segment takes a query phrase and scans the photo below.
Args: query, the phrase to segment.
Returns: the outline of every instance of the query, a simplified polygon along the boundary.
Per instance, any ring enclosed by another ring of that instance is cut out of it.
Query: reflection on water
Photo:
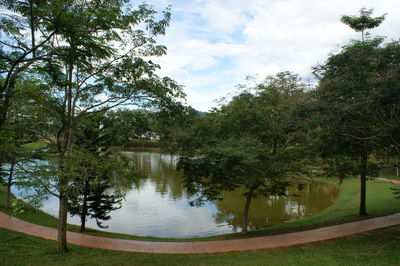
[[[331,205],[337,196],[337,190],[330,186],[320,183],[306,184],[302,191],[293,186],[288,188],[288,197],[271,196],[269,197],[259,197],[252,200],[249,212],[249,228],[254,229],[268,225],[272,225],[294,220],[307,216],[320,211]],[[240,189],[233,192],[225,192],[223,201],[216,202],[218,211],[215,217],[216,223],[226,222],[232,226],[233,231],[241,231],[241,227],[243,210],[245,205],[245,200],[241,195],[245,191]]]
[[[126,200],[122,204],[122,208],[111,213],[112,220],[106,222],[109,226],[108,231],[146,236],[173,237],[192,237],[213,235],[241,231],[242,214],[245,200],[241,195],[244,191],[225,192],[224,200],[213,203],[208,203],[201,208],[190,207],[188,203],[190,198],[183,187],[181,174],[175,170],[176,162],[179,157],[153,152],[123,152],[132,159],[141,179],[136,183],[131,180],[118,180],[118,187],[127,192]],[[308,184],[303,190],[299,191],[293,187],[288,190],[290,197],[260,197],[252,200],[249,215],[250,229],[268,225],[276,224],[300,218],[318,212],[332,204],[337,195],[337,190],[325,184]],[[44,210],[56,216],[58,205],[57,200],[53,198],[45,203]],[[69,217],[68,223],[79,224],[79,219],[75,217]],[[88,227],[96,228],[95,221],[88,220]]]

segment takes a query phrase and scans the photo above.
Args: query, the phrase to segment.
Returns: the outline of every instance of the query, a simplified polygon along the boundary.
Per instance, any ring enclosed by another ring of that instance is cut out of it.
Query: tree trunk
[[[277,151],[277,141],[274,140],[273,142],[273,146],[272,155],[276,155]]]
[[[88,194],[84,193],[83,203],[82,207],[81,220],[81,224],[80,231],[83,232],[85,231],[86,218],[87,214],[87,195]]]
[[[399,167],[398,158],[399,157],[395,156],[395,161],[396,175],[397,179],[400,175],[399,172]]]
[[[3,84],[0,95],[0,128],[1,128],[7,119],[8,115],[8,113],[11,102],[12,95],[14,94],[15,82],[16,77],[12,75],[11,75],[10,79],[9,77],[8,85],[5,83]]]
[[[359,215],[361,216],[365,216],[367,215],[366,208],[366,189],[367,169],[367,163],[368,155],[366,151],[362,151],[360,161],[360,185],[361,183],[360,192],[360,204]]]
[[[64,103],[66,108],[66,120],[63,124],[63,136],[61,140],[62,144],[56,145],[62,148],[60,150],[59,148],[61,166],[60,169],[62,173],[64,161],[68,155],[72,152],[72,90],[72,76],[73,68],[72,64],[67,65],[66,78],[66,93],[65,97],[66,101]],[[58,235],[58,251],[63,252],[67,252],[67,232],[66,228],[67,224],[68,206],[68,200],[67,196],[65,192],[66,187],[68,178],[62,174],[59,176],[60,201],[59,210]]]
[[[11,163],[10,171],[9,173],[7,185],[6,205],[6,209],[10,209],[11,205],[11,190],[13,175],[14,168],[15,164],[13,163]]]
[[[242,234],[245,234],[245,236],[248,232],[247,228],[248,226],[248,215],[251,201],[253,196],[254,190],[253,188],[250,188],[249,192],[247,193],[245,206],[243,214],[243,215]]]
[[[67,237],[66,239],[67,230],[66,225],[67,227],[67,205],[68,201],[66,196],[61,193],[60,192],[60,197],[59,199],[60,203],[59,210],[58,235],[57,250],[61,252],[66,252],[67,250]]]

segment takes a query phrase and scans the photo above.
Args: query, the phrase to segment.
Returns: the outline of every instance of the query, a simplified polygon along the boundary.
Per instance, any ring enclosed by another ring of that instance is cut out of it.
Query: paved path
[[[234,240],[192,242],[160,242],[129,240],[115,239],[93,236],[79,233],[69,232],[67,238],[69,243],[82,246],[112,250],[135,252],[158,253],[178,254],[211,253],[250,250],[268,248],[272,248],[295,245],[336,238],[364,232],[400,224],[400,213],[392,215],[353,222],[311,230],[299,232],[278,235]],[[57,240],[57,230],[53,228],[32,224],[0,212],[0,227],[46,239]]]
[[[296,245],[337,238],[391,226],[400,224],[400,213],[382,217],[374,218],[311,230],[285,234],[233,240],[210,241],[190,242],[160,242],[116,239],[99,237],[73,232],[67,232],[68,243],[83,246],[112,250],[132,252],[160,253],[171,254],[217,253],[222,252],[250,250],[269,248],[273,248]],[[57,240],[57,230],[53,228],[33,224],[7,215],[7,214],[0,212],[0,227],[7,229],[46,239],[53,240]],[[377,178],[378,180],[400,184],[400,181],[393,180],[382,178]]]
[[[378,180],[388,182],[395,184],[400,184],[400,181],[396,180],[389,179],[385,178],[376,178],[376,180]]]

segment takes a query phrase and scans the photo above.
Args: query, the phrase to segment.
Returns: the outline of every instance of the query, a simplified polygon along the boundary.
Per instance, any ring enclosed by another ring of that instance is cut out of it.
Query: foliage
[[[39,149],[26,149],[24,145],[36,139],[26,131],[26,127],[33,125],[32,117],[28,114],[29,108],[25,105],[28,99],[21,91],[21,85],[30,86],[26,80],[23,84],[17,84],[15,90],[15,96],[19,99],[16,99],[8,111],[8,119],[3,123],[3,127],[0,131],[0,164],[1,168],[0,179],[4,180],[7,184],[8,189],[7,202],[6,207],[11,209],[11,187],[15,185],[20,186],[26,181],[26,178],[23,165],[28,163],[33,160],[38,159],[42,156],[42,151]]]
[[[74,1],[66,0],[61,1],[57,0],[42,1],[44,0],[21,0],[17,1],[7,0],[1,0],[0,5],[2,9],[0,27],[0,33],[4,36],[0,42],[0,130],[7,119],[9,110],[16,99],[16,86],[19,81],[25,79],[36,64],[50,59],[52,53],[48,48],[51,41],[54,41],[55,34],[60,34],[65,31],[64,27],[68,19],[68,12],[67,7]]]
[[[34,212],[35,209],[32,206],[25,203],[21,201],[19,201],[15,199],[14,198],[11,202],[11,208],[13,213],[17,215],[25,214],[30,212]]]
[[[169,7],[159,16],[155,10],[145,4],[133,8],[124,0],[106,0],[85,1],[63,0],[61,1],[2,1],[1,4],[7,9],[1,29],[9,35],[18,45],[2,44],[8,46],[5,50],[7,58],[1,64],[4,68],[4,83],[1,88],[2,106],[8,108],[0,114],[5,117],[8,109],[10,99],[7,95],[13,94],[18,75],[29,69],[37,80],[38,88],[31,96],[30,104],[36,123],[31,132],[42,137],[49,141],[52,165],[37,165],[37,171],[43,169],[41,178],[36,178],[32,183],[60,198],[58,246],[59,251],[66,251],[66,228],[68,195],[78,188],[73,186],[73,179],[68,175],[71,162],[69,159],[77,148],[77,131],[85,119],[95,113],[104,112],[121,105],[160,106],[166,107],[178,97],[183,96],[180,86],[170,78],[157,76],[155,72],[161,67],[144,58],[152,56],[160,56],[166,53],[166,46],[156,44],[156,37],[164,34],[170,20]],[[30,32],[30,39],[24,39],[22,32]],[[35,40],[35,34],[41,37]],[[20,19],[24,24],[19,24]],[[16,59],[10,58],[16,55]]]
[[[360,16],[351,16],[345,15],[341,17],[341,22],[347,25],[353,29],[358,32],[362,31],[362,39],[364,42],[364,31],[368,29],[371,29],[377,27],[384,21],[386,14],[382,15],[378,17],[371,17],[372,13],[373,13],[373,9],[369,9],[363,8],[359,10]]]
[[[286,171],[286,164],[281,160],[274,158],[269,154],[264,151],[268,148],[265,145],[251,138],[234,139],[232,138],[221,142],[205,155],[195,159],[184,158],[179,162],[185,173],[185,182],[189,193],[199,195],[193,203],[196,206],[203,204],[205,200],[214,200],[221,199],[223,191],[233,190],[242,186],[248,191],[252,189],[254,194],[261,195],[285,195],[286,187],[287,183],[279,180]]]
[[[151,119],[151,114],[144,110],[138,110],[118,109],[120,110],[112,111],[108,112],[104,122],[105,138],[108,145],[125,146],[132,142],[133,140],[137,140],[143,138],[148,139],[152,136]]]
[[[382,126],[381,129],[386,135],[385,142],[381,144],[386,148],[387,153],[392,156],[398,156],[400,153],[400,136],[398,133],[400,129],[400,41],[392,41],[380,49],[379,48],[377,57],[378,63],[379,76],[377,78],[379,89],[376,106],[379,111],[377,113],[377,119]]]
[[[104,113],[100,112],[89,115],[86,115],[80,122],[76,128],[76,142],[77,148],[66,157],[64,172],[71,179],[71,188],[68,194],[68,209],[71,215],[79,215],[81,220],[81,231],[85,231],[85,226],[87,218],[94,218],[99,227],[103,227],[101,220],[108,220],[111,218],[109,214],[113,210],[118,209],[123,198],[124,194],[113,188],[113,180],[118,179],[131,178],[135,176],[132,165],[129,160],[119,154],[113,155],[107,152],[104,152],[107,141],[105,135],[106,128],[101,125],[104,120]]]
[[[123,199],[124,195],[120,193],[117,189],[113,189],[112,182],[113,178],[128,178],[134,175],[132,166],[127,160],[110,157],[107,154],[101,155],[84,150],[79,150],[73,152],[68,159],[66,170],[68,175],[72,180],[74,191],[70,191],[68,209],[71,215],[79,215],[81,219],[81,231],[85,231],[85,223],[87,218],[94,218],[99,227],[107,227],[102,224],[101,220],[108,220],[111,218],[109,213],[114,210],[120,208],[120,203]]]
[[[255,94],[245,91],[233,98],[231,102],[202,119],[187,130],[187,139],[191,139],[193,149],[184,154],[178,165],[184,171],[186,186],[191,193],[196,195],[195,205],[201,204],[206,200],[221,199],[223,191],[236,189],[240,186],[245,187],[246,202],[243,217],[242,231],[247,234],[247,217],[251,199],[260,195],[284,195],[289,182],[285,177],[292,176],[301,172],[302,165],[300,156],[303,131],[296,126],[296,117],[293,112],[303,99],[305,86],[295,74],[284,72],[274,77],[269,77],[262,83],[257,86]],[[192,157],[196,152],[201,155],[197,157]]]
[[[165,150],[175,153],[184,153],[193,151],[194,140],[187,131],[191,130],[192,126],[196,124],[200,116],[200,112],[189,106],[185,106],[178,102],[176,102],[169,108],[162,108],[153,114],[153,129],[159,140],[161,147]]]
[[[321,131],[321,146],[323,150],[322,155],[326,157],[336,157],[340,163],[344,157],[348,167],[355,166],[360,175],[362,195],[360,201],[360,215],[366,215],[365,196],[365,187],[366,177],[369,173],[368,160],[373,150],[380,147],[381,141],[385,134],[380,123],[376,118],[379,111],[377,100],[380,94],[379,79],[379,60],[376,60],[383,40],[382,38],[363,41],[356,41],[344,47],[339,53],[331,55],[324,64],[315,68],[315,73],[319,80],[317,91],[317,100],[320,104],[319,115]],[[357,165],[348,161],[349,160],[357,161]],[[350,174],[356,170],[348,168]],[[341,155],[341,159],[336,156]],[[341,171],[346,169],[342,167]]]

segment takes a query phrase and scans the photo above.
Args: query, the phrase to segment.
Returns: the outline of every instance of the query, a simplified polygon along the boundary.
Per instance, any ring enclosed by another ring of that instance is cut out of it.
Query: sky
[[[146,0],[145,2],[160,11],[168,5],[172,5],[172,20],[165,36],[159,37],[158,42],[167,46],[168,54],[154,60],[161,65],[160,75],[169,76],[183,86],[186,94],[187,104],[201,111],[206,111],[218,105],[217,100],[233,94],[238,84],[246,84],[246,76],[255,76],[259,80],[282,71],[291,71],[298,74],[306,81],[313,81],[312,67],[323,63],[330,53],[337,51],[352,39],[361,39],[359,34],[340,22],[341,15],[357,15],[361,7],[374,8],[374,17],[387,13],[386,19],[379,28],[370,30],[371,36],[386,36],[386,41],[399,40],[400,36],[400,0],[256,0]]]

